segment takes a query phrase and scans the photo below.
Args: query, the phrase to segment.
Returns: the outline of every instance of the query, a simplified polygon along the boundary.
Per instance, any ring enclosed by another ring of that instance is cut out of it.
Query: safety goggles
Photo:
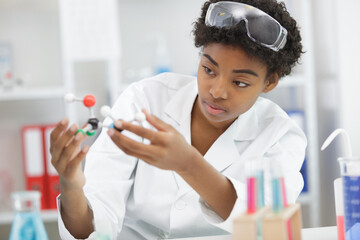
[[[253,41],[275,51],[278,51],[284,47],[286,43],[287,34],[287,30],[281,26],[279,22],[264,12],[250,5],[236,2],[222,1],[221,2],[211,3],[207,11],[205,22],[206,25],[221,28],[223,27],[228,29],[244,20],[248,37]]]

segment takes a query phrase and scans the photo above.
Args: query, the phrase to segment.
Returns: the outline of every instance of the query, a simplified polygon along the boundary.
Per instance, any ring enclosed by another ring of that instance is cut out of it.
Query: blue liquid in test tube
[[[263,170],[259,170],[258,172],[257,170],[257,186],[258,196],[257,200],[258,208],[264,207],[265,206],[264,191],[264,172]]]

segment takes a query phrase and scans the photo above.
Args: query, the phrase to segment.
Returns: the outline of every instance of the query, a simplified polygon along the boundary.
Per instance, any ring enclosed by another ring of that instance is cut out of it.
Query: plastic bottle
[[[40,214],[40,197],[41,195],[39,191],[21,191],[12,193],[13,206],[14,210],[14,217],[10,233],[9,240],[49,240],[43,223]]]
[[[170,72],[171,70],[170,64],[170,60],[168,55],[167,44],[166,40],[164,36],[159,34],[159,35],[156,36],[157,44],[157,46],[155,56],[155,73],[158,74],[166,72]]]

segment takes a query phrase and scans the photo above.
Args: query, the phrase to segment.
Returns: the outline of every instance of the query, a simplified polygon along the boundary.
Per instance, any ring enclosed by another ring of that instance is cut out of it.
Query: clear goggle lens
[[[278,51],[284,47],[286,43],[287,31],[284,27],[281,26],[279,22],[264,12],[252,6],[246,4],[226,1],[219,2],[210,4],[206,15],[205,24],[209,26],[229,28],[243,21],[245,22],[248,37],[253,41],[258,43],[275,51]]]

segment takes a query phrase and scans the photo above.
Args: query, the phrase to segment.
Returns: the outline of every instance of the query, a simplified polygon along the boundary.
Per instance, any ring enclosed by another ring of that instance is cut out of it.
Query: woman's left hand
[[[159,131],[156,131],[149,129],[127,122],[119,120],[115,122],[115,126],[120,129],[129,131],[141,137],[150,141],[150,145],[135,141],[114,129],[108,129],[108,134],[116,145],[127,154],[141,159],[147,163],[162,169],[171,170],[181,173],[186,173],[189,167],[191,167],[191,161],[197,154],[197,150],[186,142],[185,138],[175,129],[158,118],[150,114],[143,110],[147,121]]]

